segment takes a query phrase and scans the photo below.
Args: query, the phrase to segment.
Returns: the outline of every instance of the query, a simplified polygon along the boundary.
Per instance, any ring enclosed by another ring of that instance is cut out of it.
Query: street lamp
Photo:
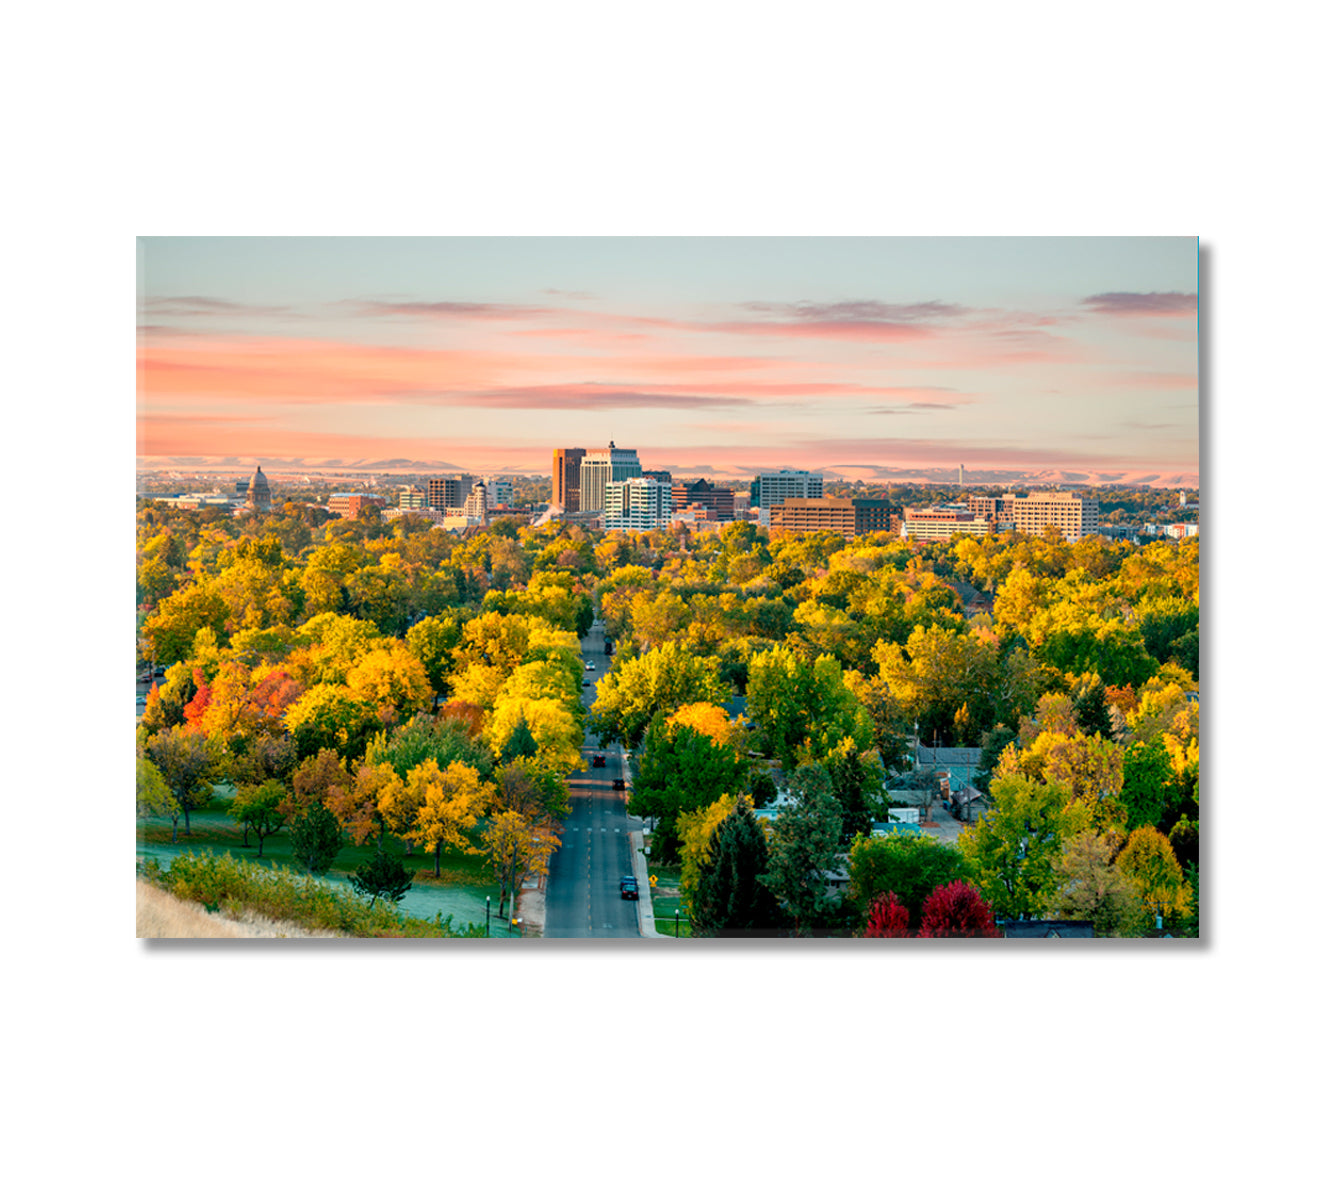
[[[486,898],[486,935],[489,939],[490,933],[490,909],[491,899],[489,895]]]
[[[679,918],[680,912],[678,907],[675,911],[675,923],[674,936],[679,938]]]

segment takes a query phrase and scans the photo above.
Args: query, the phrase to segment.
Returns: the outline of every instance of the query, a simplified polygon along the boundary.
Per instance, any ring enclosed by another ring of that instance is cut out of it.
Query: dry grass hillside
[[[201,938],[289,938],[336,937],[341,935],[328,932],[313,932],[289,923],[277,922],[258,916],[236,920],[207,912],[201,904],[181,900],[141,880],[136,880],[136,937],[141,938],[162,939]]]

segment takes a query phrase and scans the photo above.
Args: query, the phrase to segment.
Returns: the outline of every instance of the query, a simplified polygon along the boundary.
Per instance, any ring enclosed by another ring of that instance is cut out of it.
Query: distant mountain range
[[[1199,483],[1198,473],[1145,470],[1091,471],[1051,468],[1034,471],[994,469],[964,470],[963,486],[1024,488],[1096,486],[1134,486],[1195,489]],[[453,462],[401,459],[359,460],[265,459],[260,463],[266,474],[301,473],[403,474],[407,475],[468,473],[503,475],[546,475],[550,472],[519,463],[484,469]],[[822,469],[826,479],[872,484],[898,482],[948,485],[960,483],[958,467],[921,468],[859,464],[851,466],[826,466]],[[187,457],[140,458],[136,464],[140,471],[169,470],[209,474],[251,474],[256,464],[254,460],[227,456],[209,457]],[[761,470],[778,470],[790,464],[780,463],[719,468],[704,464],[679,464],[655,461],[644,465],[670,471],[682,478],[703,476],[737,480]]]

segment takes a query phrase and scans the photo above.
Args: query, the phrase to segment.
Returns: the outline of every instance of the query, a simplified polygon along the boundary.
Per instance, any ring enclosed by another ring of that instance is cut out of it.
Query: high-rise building
[[[422,489],[415,486],[408,486],[400,489],[398,506],[402,511],[422,509],[427,508],[427,493]]]
[[[568,513],[580,511],[581,507],[580,484],[580,466],[586,452],[583,448],[554,449],[552,479],[553,487],[552,502]]]
[[[900,522],[895,506],[888,501],[863,498],[831,497],[827,498],[790,498],[769,508],[769,528],[773,534],[834,531],[849,539],[878,530],[898,532]]]
[[[672,487],[670,483],[641,476],[605,484],[604,528],[643,531],[666,528],[672,521]]]
[[[267,512],[271,510],[271,491],[267,480],[258,464],[247,488],[247,502],[252,511]]]
[[[581,505],[585,511],[606,511],[606,484],[621,482],[630,479],[643,477],[643,472],[635,450],[618,449],[612,441],[606,451],[595,451],[585,454],[580,464],[579,486]]]
[[[790,498],[805,499],[815,499],[823,497],[824,480],[822,474],[801,470],[785,470],[777,472],[758,473],[752,483],[750,501],[753,507],[768,509]]]
[[[716,521],[732,521],[735,515],[735,494],[729,489],[715,487],[701,477],[689,485],[682,482],[673,483],[672,491],[673,510],[682,510],[697,504],[703,506],[709,513],[707,520]]]
[[[1078,493],[1068,492],[1037,492],[1025,497],[1016,498],[1014,502],[1014,522],[1017,531],[1040,537],[1048,527],[1055,527],[1067,541],[1073,542],[1098,533],[1098,506],[1096,500]]]
[[[455,509],[462,508],[476,481],[475,476],[464,474],[457,477],[447,477],[427,480],[426,490],[429,508],[441,512],[451,508]]]
[[[464,516],[482,524],[486,524],[488,508],[488,490],[484,481],[478,481],[473,487],[466,498],[462,507]]]

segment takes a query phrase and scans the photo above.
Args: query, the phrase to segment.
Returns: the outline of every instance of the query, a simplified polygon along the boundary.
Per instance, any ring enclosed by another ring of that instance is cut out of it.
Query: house
[[[1091,921],[1060,920],[1023,920],[1001,922],[1002,937],[1009,938],[1094,938],[1093,925]]]

